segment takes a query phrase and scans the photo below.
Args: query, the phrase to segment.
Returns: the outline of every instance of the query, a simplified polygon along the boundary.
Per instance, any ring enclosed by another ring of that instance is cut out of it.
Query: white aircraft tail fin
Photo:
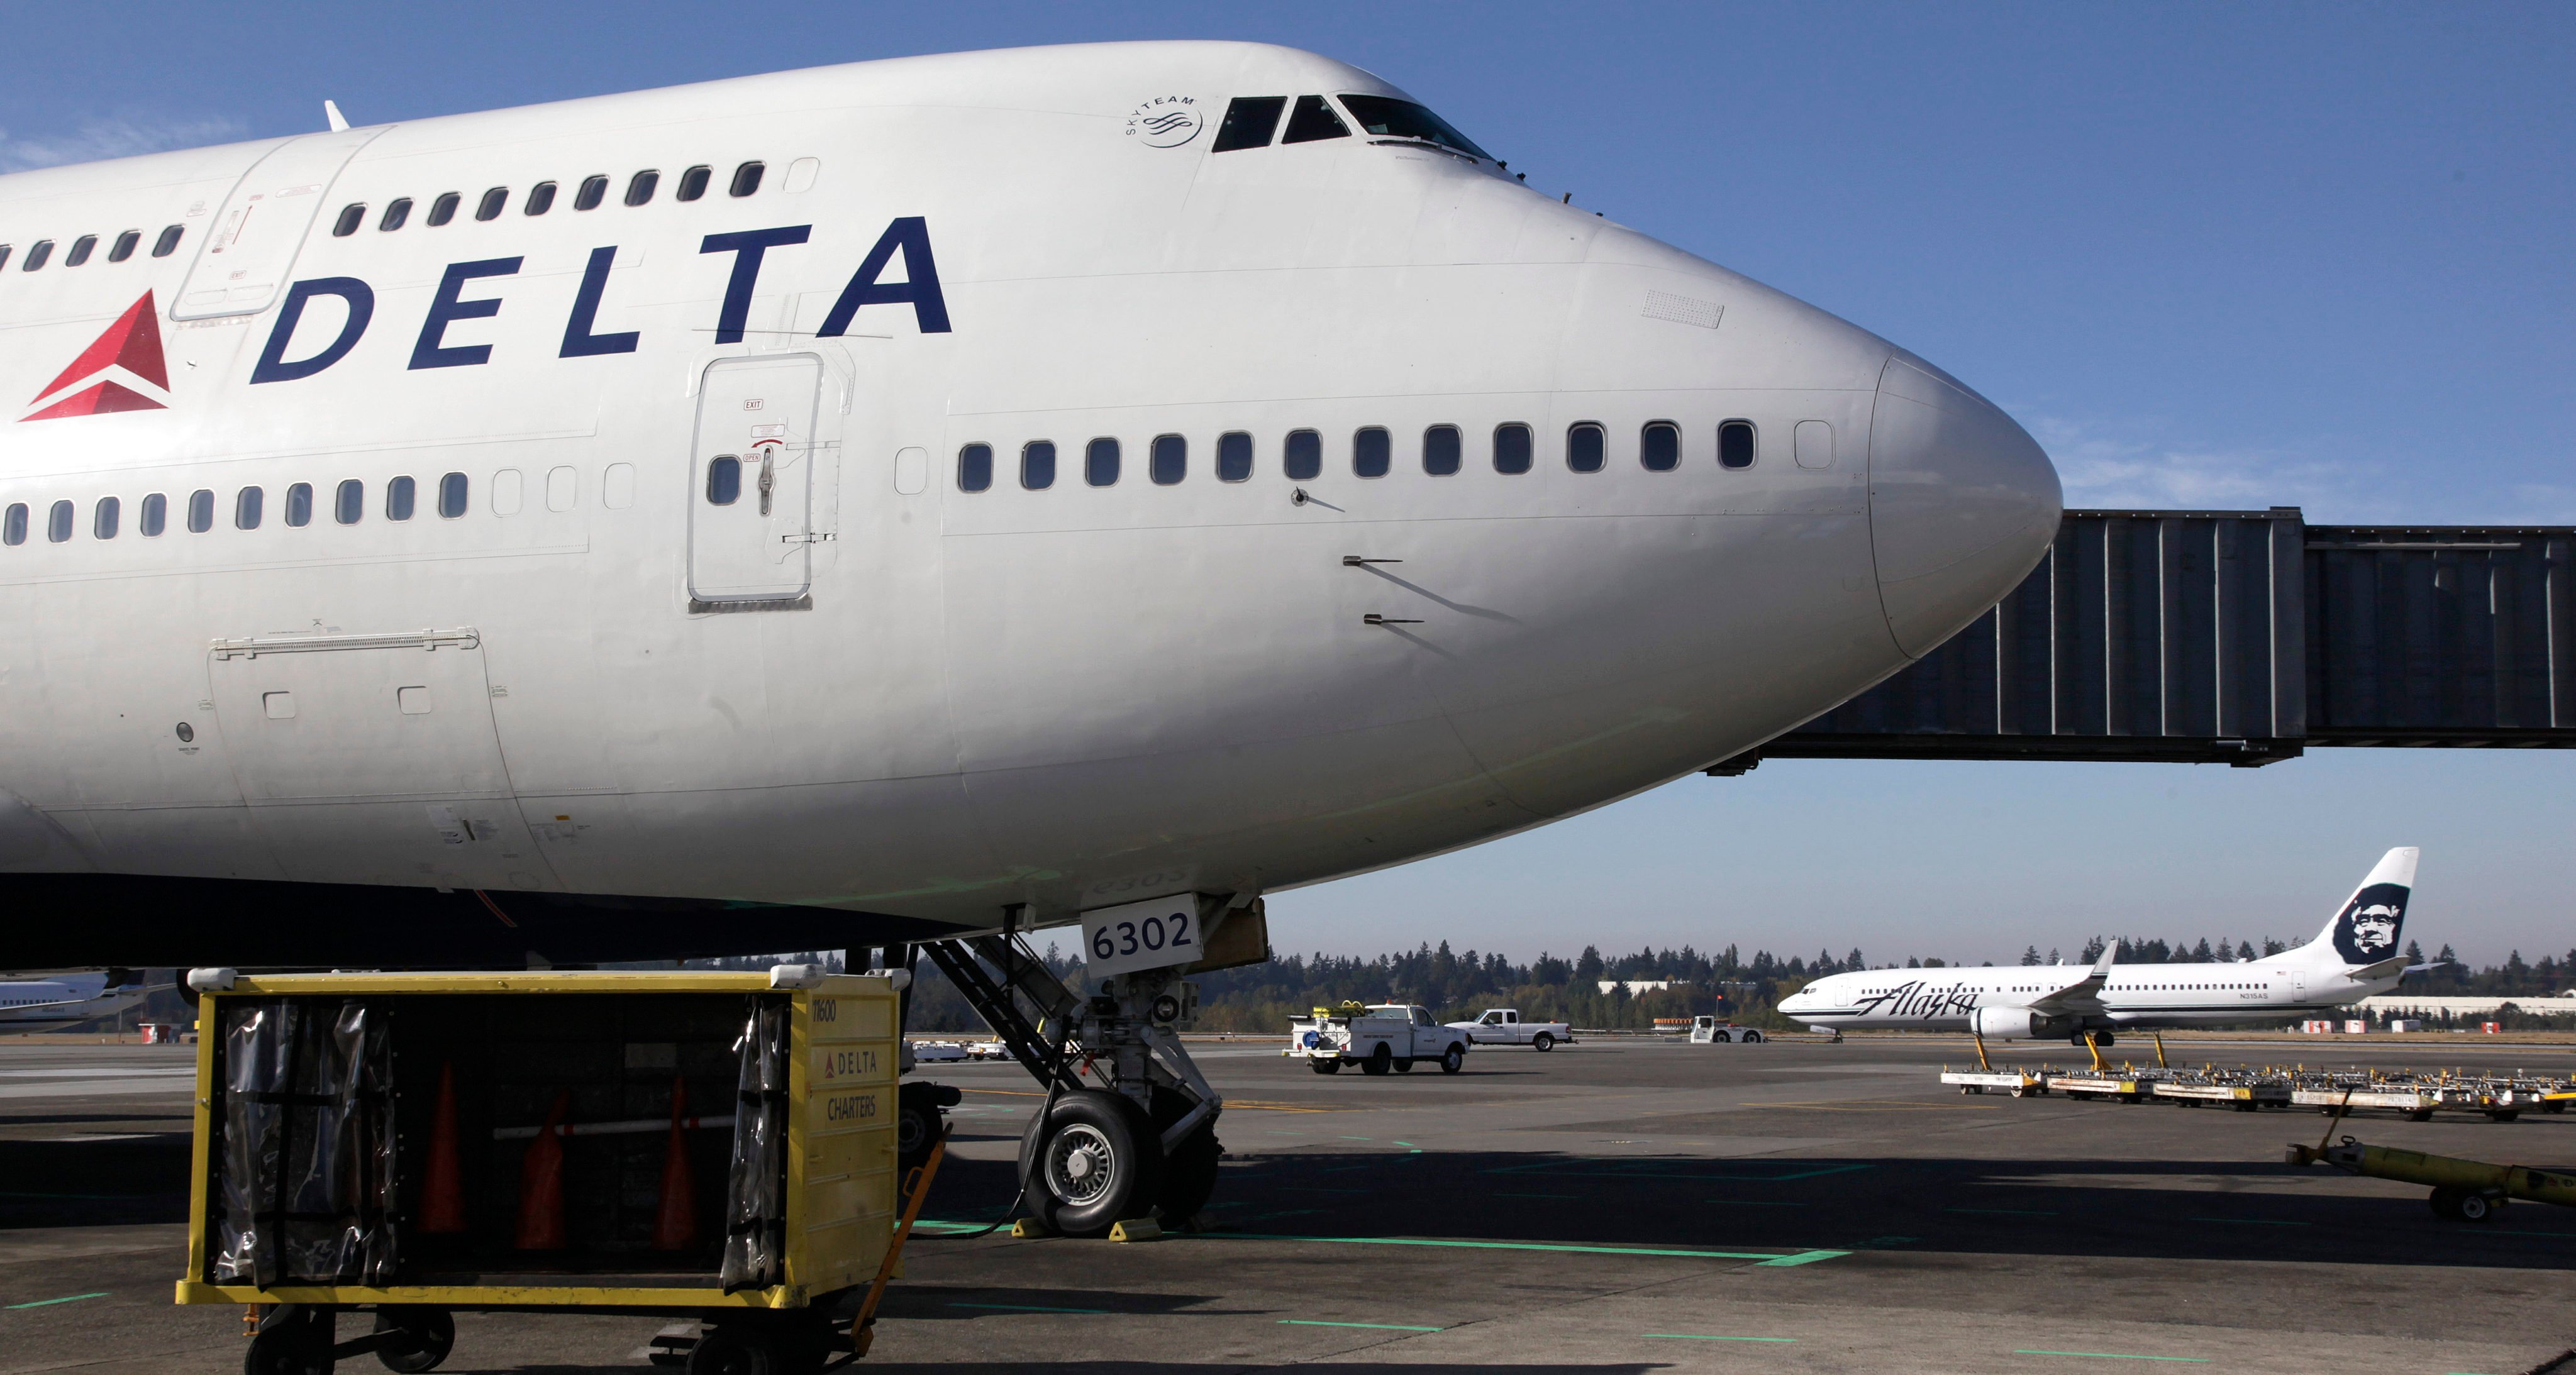
[[[2402,925],[2415,881],[2420,850],[2416,847],[2396,847],[2388,851],[2315,938],[2298,952],[2312,963],[2344,968],[2380,965],[2401,954]]]

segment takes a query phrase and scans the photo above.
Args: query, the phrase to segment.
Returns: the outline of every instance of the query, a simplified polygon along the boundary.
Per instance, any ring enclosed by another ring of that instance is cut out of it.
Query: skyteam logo
[[[34,411],[20,418],[25,422],[167,408],[170,388],[152,293],[148,291],[33,399]]]
[[[1196,106],[1195,96],[1158,96],[1139,105],[1127,115],[1125,134],[1151,147],[1161,148],[1179,147],[1191,141],[1203,126],[1204,120]]]
[[[2399,884],[2370,884],[2357,893],[2337,920],[2333,933],[2336,952],[2351,965],[2364,965],[2384,960],[2398,953],[2398,943],[2410,889]]]

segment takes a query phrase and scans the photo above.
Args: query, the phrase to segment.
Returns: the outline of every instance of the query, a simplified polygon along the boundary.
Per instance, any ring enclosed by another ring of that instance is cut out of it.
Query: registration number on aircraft
[[[1094,979],[1125,972],[1194,962],[1201,958],[1196,894],[1182,894],[1087,912],[1083,918],[1083,941],[1089,977]]]

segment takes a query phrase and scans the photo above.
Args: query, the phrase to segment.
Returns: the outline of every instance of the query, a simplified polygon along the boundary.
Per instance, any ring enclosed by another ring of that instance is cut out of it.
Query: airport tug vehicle
[[[1449,1029],[1463,1033],[1472,1044],[1528,1045],[1541,1052],[1550,1051],[1555,1045],[1573,1040],[1568,1023],[1523,1021],[1516,1009],[1497,1008],[1486,1010],[1478,1020],[1448,1023]]]
[[[1336,1008],[1316,1008],[1311,1016],[1291,1019],[1286,1056],[1305,1059],[1316,1074],[1336,1074],[1345,1064],[1356,1064],[1369,1075],[1411,1071],[1418,1062],[1437,1062],[1443,1073],[1454,1074],[1462,1070],[1469,1039],[1460,1029],[1435,1022],[1426,1008],[1412,1005],[1369,1005],[1347,1002]]]
[[[559,972],[239,976],[230,970],[191,971],[200,1011],[187,1261],[177,1303],[249,1305],[258,1318],[244,1367],[252,1375],[326,1373],[336,1360],[370,1352],[392,1371],[431,1371],[451,1352],[455,1312],[502,1310],[662,1315],[696,1321],[693,1335],[667,1340],[693,1371],[810,1371],[868,1346],[870,1322],[944,1149],[937,1140],[905,1193],[896,1132],[900,971],[848,976],[787,964],[767,972]],[[372,1316],[372,1331],[341,1341],[336,1320],[346,1312]]]
[[[1689,1035],[1690,1044],[1712,1044],[1727,1043],[1760,1044],[1766,1039],[1762,1031],[1756,1028],[1740,1026],[1711,1015],[1697,1015],[1692,1020]]]

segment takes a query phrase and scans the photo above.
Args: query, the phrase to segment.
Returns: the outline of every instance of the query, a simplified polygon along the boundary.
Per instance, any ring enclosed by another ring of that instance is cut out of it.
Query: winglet
[[[2106,944],[2101,956],[2092,964],[2093,972],[2098,976],[2106,976],[2114,966],[2117,943]]]
[[[333,132],[343,132],[348,130],[351,126],[336,104],[334,100],[327,99],[323,102],[329,130]]]

